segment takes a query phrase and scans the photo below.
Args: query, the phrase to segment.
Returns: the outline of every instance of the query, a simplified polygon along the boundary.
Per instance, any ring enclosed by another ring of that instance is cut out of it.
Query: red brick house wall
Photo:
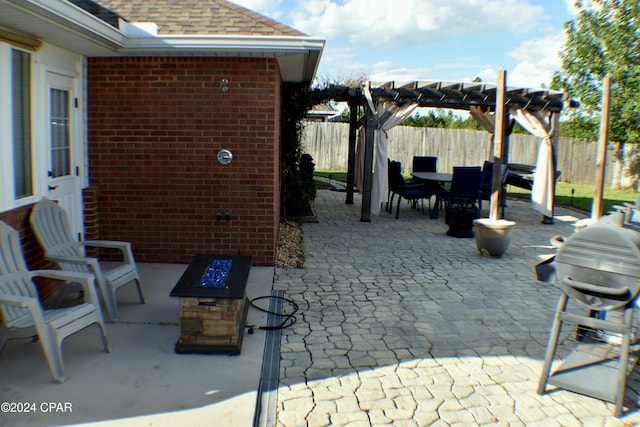
[[[42,249],[39,245],[31,229],[29,218],[33,205],[27,205],[6,212],[0,213],[0,219],[14,228],[19,232],[21,240],[21,244],[27,265],[32,269],[39,269],[51,267],[51,264],[43,259],[44,254]]]
[[[22,249],[28,268],[32,270],[43,269],[56,269],[55,265],[44,259],[44,251],[40,246],[31,228],[29,221],[29,216],[34,205],[30,204],[6,212],[0,213],[0,219],[19,231]],[[36,283],[41,299],[44,300],[53,294],[57,288],[57,282],[37,277]]]
[[[88,58],[90,185],[98,190],[99,236],[103,239],[131,241],[137,261],[151,262],[188,263],[195,254],[206,253],[254,256],[255,265],[273,265],[280,209],[280,114],[281,80],[276,60],[270,59],[180,57],[176,58],[154,57],[150,58]],[[234,155],[231,165],[222,166],[215,157],[220,149],[229,149]],[[221,91],[221,79],[229,80],[229,92]],[[228,211],[230,216],[229,222],[223,217]],[[222,213],[223,219],[217,220],[217,213]]]

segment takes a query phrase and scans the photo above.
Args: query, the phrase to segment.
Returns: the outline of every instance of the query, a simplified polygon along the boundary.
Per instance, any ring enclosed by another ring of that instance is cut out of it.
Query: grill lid
[[[565,292],[582,304],[596,310],[608,310],[624,306],[636,297],[640,288],[640,233],[637,227],[631,224],[615,225],[612,217],[604,217],[600,221],[570,236],[558,251],[556,262],[558,277]]]

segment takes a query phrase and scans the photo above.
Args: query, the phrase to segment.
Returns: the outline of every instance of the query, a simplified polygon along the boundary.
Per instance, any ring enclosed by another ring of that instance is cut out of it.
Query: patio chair
[[[60,266],[62,270],[94,274],[110,321],[118,321],[118,314],[116,298],[116,292],[120,287],[135,281],[141,304],[146,302],[130,244],[129,242],[98,240],[77,241],[73,237],[66,213],[58,204],[48,199],[44,198],[36,204],[31,213],[30,220],[35,235],[45,252],[45,258]],[[97,258],[85,257],[85,247],[94,247],[115,249],[121,252],[122,262],[100,262]]]
[[[62,343],[66,337],[94,324],[99,326],[105,351],[110,352],[103,318],[95,287],[95,279],[91,274],[53,270],[40,270],[28,271],[22,251],[18,232],[7,224],[0,220],[0,312],[4,321],[0,328],[0,353],[9,339],[38,337],[54,380],[61,383],[65,381]],[[86,302],[66,308],[46,310],[42,308],[36,288],[32,282],[33,277],[39,277],[81,284]]]
[[[427,188],[422,184],[407,184],[404,179],[401,172],[402,166],[400,162],[394,161],[389,161],[388,166],[388,175],[389,189],[391,196],[388,203],[388,212],[391,213],[393,209],[393,200],[397,194],[398,196],[398,200],[396,210],[396,219],[399,219],[399,212],[401,201],[403,197],[408,200],[417,203],[418,199],[422,201],[422,209],[424,214],[424,199],[429,199],[429,211],[431,211],[431,205],[430,198],[437,193],[435,193]]]
[[[427,156],[414,156],[413,159],[412,164],[414,172],[437,172],[437,157]]]
[[[429,156],[414,156],[412,162],[413,172],[437,172],[437,157]],[[426,191],[430,192],[436,195],[440,192],[440,185],[435,182],[426,182],[412,179],[410,184],[418,184],[418,183],[424,187]]]
[[[449,236],[469,238],[474,236],[473,229],[473,220],[479,218],[479,210],[477,206],[478,197],[482,172],[480,167],[454,167],[453,172],[451,186],[450,190],[442,189],[441,198],[445,203],[445,223],[450,226],[446,234]]]
[[[453,168],[453,172],[451,186],[449,190],[443,187],[441,196],[447,207],[454,205],[464,205],[475,206],[479,196],[482,173],[481,167],[476,166],[458,166]]]

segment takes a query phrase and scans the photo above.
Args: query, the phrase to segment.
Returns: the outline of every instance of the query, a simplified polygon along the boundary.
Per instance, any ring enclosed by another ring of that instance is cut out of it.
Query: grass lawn
[[[595,186],[587,184],[576,184],[560,182],[556,184],[556,194],[555,203],[559,206],[569,206],[586,212],[590,212],[592,207],[595,190]],[[603,200],[603,205],[604,213],[607,213],[613,205],[620,205],[624,202],[633,203],[639,194],[629,189],[621,190],[614,190],[605,186]],[[321,177],[330,178],[336,181],[346,182],[347,171],[327,171],[315,170],[314,175]],[[512,186],[507,187],[508,196],[530,199],[530,191]],[[316,181],[317,188],[322,188],[328,186],[325,182]]]
[[[555,203],[559,206],[571,206],[577,209],[587,212],[591,212],[595,190],[595,185],[558,182],[556,186],[556,192]],[[619,190],[614,190],[605,186],[603,198],[603,213],[608,213],[613,205],[620,205],[624,202],[634,203],[637,193],[629,189]],[[507,191],[509,196],[525,198],[530,198],[530,191],[508,185]]]

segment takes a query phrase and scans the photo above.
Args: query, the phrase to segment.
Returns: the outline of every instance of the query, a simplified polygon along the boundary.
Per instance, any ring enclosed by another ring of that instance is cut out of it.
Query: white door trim
[[[46,113],[44,122],[45,126],[46,153],[45,157],[46,165],[45,171],[47,184],[46,197],[58,201],[67,212],[72,230],[79,236],[83,235],[83,228],[82,178],[81,174],[82,156],[82,139],[80,138],[82,126],[82,118],[81,111],[78,107],[77,92],[77,77],[50,71],[46,72],[44,100]],[[69,142],[68,160],[69,159],[67,174],[59,176],[52,176],[53,169],[52,156],[53,127],[66,127]],[[67,115],[68,121],[59,120],[53,121],[51,114],[51,108],[52,90],[59,90],[58,94],[65,96],[68,108]]]

